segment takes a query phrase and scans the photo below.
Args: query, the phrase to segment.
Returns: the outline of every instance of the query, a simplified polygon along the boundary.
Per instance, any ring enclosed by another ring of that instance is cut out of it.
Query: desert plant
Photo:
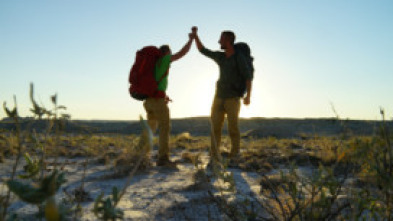
[[[393,219],[393,154],[392,137],[386,123],[384,110],[382,108],[380,112],[382,117],[378,133],[373,137],[369,139],[356,139],[349,143],[347,147],[340,157],[345,160],[352,162],[360,166],[357,173],[364,185],[361,192],[363,197],[355,206],[357,211],[367,211],[378,219],[385,219],[389,220]],[[362,217],[361,213],[357,212],[356,218]]]
[[[108,197],[103,199],[104,193],[102,193],[96,198],[94,206],[93,211],[96,217],[101,220],[112,220],[121,219],[123,216],[123,211],[117,207],[117,205],[125,193],[127,188],[130,184],[133,177],[138,168],[144,159],[146,159],[146,155],[151,149],[153,145],[153,134],[150,128],[146,122],[140,116],[140,122],[143,130],[139,141],[138,145],[133,147],[137,153],[138,157],[134,166],[129,174],[129,176],[124,186],[120,192],[118,191],[117,187],[113,187],[112,192],[112,198]]]
[[[53,110],[48,110],[38,104],[34,99],[34,88],[33,84],[30,84],[30,98],[33,107],[31,110],[34,115],[39,119],[46,115],[48,120],[48,126],[44,140],[39,139],[35,131],[31,131],[30,128],[34,121],[30,122],[25,130],[21,132],[21,127],[20,118],[18,114],[17,103],[14,95],[14,99],[15,107],[11,110],[7,108],[6,101],[3,105],[4,110],[9,118],[13,119],[13,123],[15,127],[11,134],[10,139],[14,137],[16,138],[16,144],[9,141],[6,142],[12,145],[11,149],[16,148],[16,156],[10,179],[6,183],[8,190],[2,209],[1,217],[4,218],[6,217],[11,192],[17,195],[21,200],[32,204],[36,204],[40,209],[42,203],[46,201],[46,207],[45,212],[50,211],[58,211],[58,209],[54,202],[54,198],[55,193],[59,187],[64,181],[64,174],[58,174],[56,167],[52,174],[47,176],[44,174],[45,166],[45,155],[46,149],[44,144],[48,142],[48,136],[51,132],[53,127],[55,128],[56,138],[57,142],[62,123],[61,120],[65,120],[69,118],[69,115],[64,114],[58,117],[58,111],[65,109],[65,106],[57,106],[57,95],[51,96],[51,100],[54,105]],[[15,180],[16,170],[20,162],[23,155],[27,164],[24,166],[25,174],[19,175],[19,178],[30,180],[32,183],[36,183],[38,187]],[[38,157],[32,156],[25,147],[29,139],[34,141],[35,149],[33,152],[38,151],[41,155]],[[49,216],[60,213],[57,212],[53,213],[47,213]]]
[[[47,220],[60,220],[61,215],[55,201],[55,195],[58,190],[62,184],[66,182],[65,178],[64,173],[59,173],[56,169],[51,174],[45,177],[39,182],[34,185],[30,184],[26,184],[16,180],[10,180],[6,182],[8,188],[15,194],[23,201],[32,204],[37,205],[39,208],[42,203],[45,203],[45,216]]]
[[[22,200],[28,203],[37,205],[43,202],[48,198],[55,194],[62,184],[66,182],[64,173],[59,173],[56,169],[52,173],[34,185],[30,184],[26,184],[20,181],[14,180],[10,180],[6,182],[9,189],[14,193]]]
[[[86,160],[83,163],[83,172],[80,186],[71,191],[67,191],[66,187],[65,189],[64,187],[63,191],[66,197],[62,199],[65,209],[68,205],[68,214],[74,213],[74,219],[76,220],[78,216],[82,215],[83,213],[83,207],[81,206],[81,202],[91,201],[92,199],[89,194],[85,189],[84,187],[85,183],[86,173],[88,163],[88,159],[84,159]]]
[[[10,181],[13,181],[16,173],[16,170],[19,164],[20,158],[21,158],[23,149],[21,133],[19,121],[19,117],[18,113],[16,97],[14,95],[14,108],[11,110],[7,108],[6,103],[6,102],[3,103],[3,107],[8,117],[13,119],[14,122],[16,126],[16,130],[13,133],[17,140],[17,144],[16,148],[17,150],[17,154],[12,170]],[[11,191],[9,188],[3,202],[1,214],[1,218],[4,220],[7,214],[7,211],[9,204],[10,197]]]
[[[28,152],[25,152],[24,156],[26,163],[26,164],[24,167],[25,174],[20,174],[18,177],[22,179],[35,179],[41,170],[42,161],[38,160],[40,159],[32,158]]]
[[[288,174],[281,173],[280,177],[271,177],[264,175],[261,181],[261,195],[268,200],[261,201],[262,206],[274,220],[334,220],[340,217],[342,211],[350,206],[349,201],[339,202],[338,197],[342,192],[342,188],[345,178],[338,178],[334,176],[332,168],[327,168],[321,165],[310,177],[306,176],[299,176],[295,169],[295,165],[292,165]]]
[[[112,192],[112,198],[108,197],[103,199],[104,193],[101,193],[95,200],[93,211],[95,215],[98,219],[108,221],[106,220],[111,220],[115,221],[117,219],[122,219],[124,214],[124,212],[120,209],[116,208],[116,204],[120,201],[121,197],[121,196],[117,188],[118,187],[113,187]]]
[[[383,110],[381,110],[382,119],[379,133],[372,137],[360,137],[352,138],[350,130],[343,125],[343,135],[340,139],[332,142],[332,148],[325,146],[333,154],[327,162],[321,161],[318,169],[313,172],[311,176],[299,176],[293,164],[289,173],[274,177],[263,175],[261,182],[261,195],[268,200],[259,201],[273,220],[363,220],[367,219],[378,220],[391,220],[393,212],[392,206],[393,198],[393,163],[393,152],[391,142],[392,137],[386,123]],[[353,176],[354,183],[343,185],[349,176]]]

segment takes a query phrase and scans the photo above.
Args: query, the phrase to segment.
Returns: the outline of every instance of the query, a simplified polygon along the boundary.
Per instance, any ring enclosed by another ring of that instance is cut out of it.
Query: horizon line
[[[327,117],[239,117],[239,120],[258,120],[262,119],[269,120],[340,120],[361,121],[383,121],[383,119],[371,119],[349,118]],[[117,122],[133,122],[140,121],[137,119],[72,119],[72,118],[67,121],[95,121],[110,122],[108,121]],[[210,119],[210,115],[205,116],[181,117],[170,118],[170,120],[185,120],[189,119],[206,118]],[[12,118],[7,117],[3,117],[0,121],[7,121],[11,119]],[[21,119],[37,119],[33,117],[18,117]],[[393,118],[389,119],[385,119],[385,121],[393,121]],[[43,120],[48,120],[46,119],[40,119]],[[145,118],[142,119],[146,120]]]

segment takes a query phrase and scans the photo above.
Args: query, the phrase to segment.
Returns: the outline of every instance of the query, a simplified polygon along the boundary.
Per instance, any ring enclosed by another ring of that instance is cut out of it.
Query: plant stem
[[[14,179],[19,162],[22,155],[22,142],[21,135],[20,124],[18,115],[17,115],[13,118],[16,128],[16,133],[15,131],[17,142],[17,148],[18,152],[13,167],[10,180],[14,180]],[[9,205],[9,202],[11,194],[11,191],[8,187],[5,203],[4,201],[4,206],[3,211],[2,218],[5,219]],[[16,99],[14,96],[15,104],[15,108],[16,106]]]

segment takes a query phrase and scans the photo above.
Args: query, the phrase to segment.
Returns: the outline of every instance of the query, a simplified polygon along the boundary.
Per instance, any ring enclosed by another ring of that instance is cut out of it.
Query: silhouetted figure
[[[235,35],[232,31],[223,31],[218,42],[224,51],[212,51],[204,47],[197,34],[197,28],[193,27],[192,31],[195,36],[195,39],[198,50],[204,55],[212,59],[218,64],[220,72],[216,86],[216,90],[211,110],[211,122],[212,126],[211,141],[211,147],[210,152],[213,162],[220,160],[220,153],[221,133],[224,121],[225,115],[227,115],[228,123],[228,128],[232,146],[229,156],[232,161],[239,153],[240,145],[240,135],[238,123],[240,108],[240,100],[243,95],[237,86],[244,79],[246,94],[243,100],[245,105],[249,105],[250,103],[251,88],[253,76],[253,67],[250,67],[242,53],[239,53],[234,49]]]
[[[175,164],[169,160],[169,146],[170,124],[170,113],[167,103],[171,101],[165,92],[167,90],[168,80],[168,73],[171,63],[183,57],[189,50],[193,39],[193,35],[189,34],[189,40],[179,52],[172,54],[170,47],[167,45],[160,46],[160,50],[163,56],[157,61],[154,74],[155,74],[155,78],[158,83],[158,92],[154,97],[150,97],[146,99],[144,103],[144,107],[147,113],[147,117],[149,125],[154,133],[158,126],[159,132],[159,149],[158,153],[157,166],[174,166]]]

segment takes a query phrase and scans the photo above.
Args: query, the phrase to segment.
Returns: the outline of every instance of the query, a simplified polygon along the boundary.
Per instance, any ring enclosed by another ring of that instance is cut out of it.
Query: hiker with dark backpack
[[[240,150],[240,134],[238,124],[240,109],[241,98],[243,98],[243,102],[246,106],[250,104],[251,89],[254,69],[253,66],[253,59],[250,53],[250,49],[246,43],[235,44],[235,34],[231,31],[223,31],[218,43],[224,51],[212,51],[204,47],[197,34],[197,28],[193,26],[192,30],[198,50],[204,55],[212,59],[218,64],[220,73],[219,78],[216,84],[216,90],[211,110],[211,147],[210,151],[211,159],[211,163],[216,163],[221,161],[220,147],[221,139],[221,132],[224,122],[225,115],[227,115],[229,136],[231,140],[231,150],[228,157],[230,165],[235,162]]]
[[[189,34],[189,39],[182,49],[173,55],[170,48],[168,45],[164,45],[158,48],[151,46],[146,47],[138,51],[132,68],[131,69],[129,77],[129,81],[131,85],[129,89],[130,95],[135,99],[144,101],[144,107],[147,113],[148,124],[154,133],[158,127],[159,131],[159,147],[156,166],[177,166],[169,158],[169,146],[170,124],[170,112],[168,106],[170,99],[166,94],[166,90],[168,85],[168,77],[170,65],[173,62],[183,57],[189,50],[191,46],[193,38],[193,34]]]

